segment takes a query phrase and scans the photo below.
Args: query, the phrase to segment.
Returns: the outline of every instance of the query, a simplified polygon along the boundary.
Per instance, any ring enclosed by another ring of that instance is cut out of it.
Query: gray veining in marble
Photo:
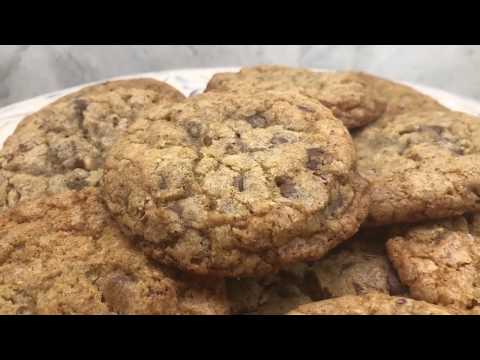
[[[443,46],[438,45],[432,46],[405,45],[390,46],[354,45],[293,45],[289,46],[271,45],[158,45],[154,46],[140,45],[5,45],[0,47],[0,106],[5,105],[45,93],[101,79],[135,73],[148,72],[179,68],[248,65],[263,63],[274,63],[287,65],[337,69],[355,69],[368,71],[389,78],[419,83],[435,87],[480,100],[480,77],[477,73],[480,66],[480,46],[453,45]]]

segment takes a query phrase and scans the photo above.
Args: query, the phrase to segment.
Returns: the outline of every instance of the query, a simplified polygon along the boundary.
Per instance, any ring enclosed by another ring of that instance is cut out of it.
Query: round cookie
[[[237,94],[212,92],[192,97],[166,111],[159,112],[152,118],[136,122],[124,137],[113,146],[106,159],[103,186],[105,199],[110,210],[128,234],[138,235],[142,247],[154,258],[163,263],[196,273],[223,276],[250,276],[271,273],[283,266],[306,260],[316,260],[355,233],[366,215],[368,206],[368,183],[355,171],[356,155],[351,138],[344,126],[322,105],[296,93],[280,92],[265,92],[261,94]]]
[[[307,96],[320,102],[331,110],[337,118],[343,121],[347,128],[355,128],[363,126],[375,120],[381,116],[386,105],[376,97],[373,89],[370,85],[371,81],[366,81],[356,73],[348,72],[317,73],[306,69],[272,65],[263,65],[243,69],[237,73],[219,73],[213,76],[208,85],[206,91],[226,91],[230,92],[261,91],[275,90],[282,91],[296,90]]]
[[[153,264],[125,237],[111,220],[108,213],[99,199],[98,192],[94,187],[78,191],[65,192],[48,198],[42,197],[30,202],[24,202],[0,215],[0,314],[224,314],[230,311],[225,296],[224,282],[220,280],[189,279],[172,271]]]
[[[324,258],[311,264],[310,270],[314,273],[320,292],[324,294],[324,298],[338,297],[346,295],[361,295],[372,292],[376,292],[394,296],[407,295],[408,291],[401,284],[395,271],[392,267],[385,251],[385,244],[386,238],[383,230],[363,230],[360,234],[355,235],[353,239],[335,249]]]
[[[397,230],[398,235],[391,238],[387,243],[388,254],[393,264],[398,271],[401,281],[408,286],[413,298],[430,302],[436,304],[455,307],[463,310],[480,309],[480,214],[466,216],[434,222]]]
[[[21,200],[33,199],[44,194],[52,194],[70,190],[77,190],[87,186],[96,186],[101,178],[105,152],[112,144],[138,116],[143,116],[144,112],[153,107],[161,107],[181,100],[185,97],[174,88],[165,83],[150,79],[136,79],[109,82],[104,84],[90,86],[60,99],[24,119],[17,127],[15,131],[6,141],[0,153],[0,209],[11,207]]]
[[[377,122],[363,129],[355,136],[358,158],[358,171],[371,182],[371,205],[367,221],[367,225],[383,225],[395,223],[405,223],[460,215],[466,212],[480,210],[480,119],[466,114],[450,112],[430,112],[408,113],[397,116],[386,122]]]
[[[365,295],[350,295],[308,304],[303,305],[288,313],[288,315],[458,315],[457,311],[422,301],[413,300],[408,298],[391,296],[379,293],[370,293]]]

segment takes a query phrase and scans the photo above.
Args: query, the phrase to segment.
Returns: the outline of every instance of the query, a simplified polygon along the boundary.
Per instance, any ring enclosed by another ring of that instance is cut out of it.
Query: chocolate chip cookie
[[[148,254],[162,263],[195,273],[223,276],[252,276],[271,273],[284,266],[306,260],[316,260],[355,233],[366,215],[369,201],[368,184],[355,170],[356,160],[355,150],[349,133],[340,121],[326,108],[319,103],[294,92],[267,92],[254,94],[240,94],[211,92],[192,97],[149,120],[138,121],[129,128],[126,135],[113,146],[106,159],[103,186],[106,204],[127,233],[138,236],[140,244]]]
[[[184,98],[178,91],[165,83],[149,79],[116,81],[88,87],[58,100],[24,119],[18,126],[14,133],[8,138],[0,152],[0,210],[16,205],[21,200],[33,199],[44,194],[50,194],[97,185],[101,177],[105,152],[125,129],[148,109],[176,102]]]
[[[226,314],[229,310],[223,280],[188,279],[149,262],[120,231],[110,218],[108,213],[99,199],[97,189],[89,188],[79,191],[66,192],[48,198],[42,197],[30,202],[24,202],[0,215],[0,314]]]
[[[396,223],[404,223],[455,216],[468,212],[480,210],[480,119],[466,114],[448,111],[432,111],[428,112],[406,113],[395,117],[387,121],[379,121],[361,130],[355,137],[358,156],[358,171],[372,183],[371,198],[372,202],[367,223],[371,225],[382,225]]]
[[[220,73],[213,76],[208,85],[206,91],[223,91],[236,92],[278,90],[280,91],[293,89],[299,91],[304,95],[317,100],[330,109],[336,117],[343,121],[347,128],[355,128],[363,126],[377,119],[384,112],[385,104],[375,93],[370,80],[353,72],[346,72],[318,73],[304,69],[281,66],[265,65],[242,69],[239,73]]]
[[[277,315],[284,314],[300,305],[323,299],[324,299],[324,294],[320,292],[316,278],[309,265],[305,263],[301,263],[281,270],[278,273],[258,278],[236,278],[226,279],[227,295],[231,305],[232,312],[235,314],[243,314],[248,313],[269,315],[272,314]]]
[[[412,297],[439,305],[450,306],[465,310],[476,308],[480,310],[480,214],[474,214],[420,225],[398,230],[399,234],[388,241],[387,246],[388,254],[399,274],[401,281],[409,287]]]
[[[361,295],[372,292],[376,292],[391,295],[407,295],[408,291],[400,282],[396,273],[392,267],[385,251],[385,244],[386,238],[384,232],[372,230],[368,231],[362,230],[360,234],[356,235],[353,239],[335,249],[324,258],[312,264],[310,269],[315,275],[319,292],[324,294],[324,298],[338,297],[346,295]]]
[[[432,98],[408,86],[365,73],[361,72],[354,72],[355,75],[369,85],[375,95],[374,96],[379,103],[385,104],[384,111],[379,119],[386,120],[392,117],[403,113],[425,111],[447,111],[448,109]]]
[[[354,295],[350,295],[322,301],[303,305],[288,313],[290,315],[457,315],[457,311],[422,301],[414,300],[408,298],[391,296],[379,293],[371,293],[358,296]]]

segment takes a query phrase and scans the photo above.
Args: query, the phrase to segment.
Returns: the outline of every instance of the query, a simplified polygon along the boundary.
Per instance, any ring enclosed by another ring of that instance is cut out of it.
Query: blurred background
[[[2,45],[0,49],[0,107],[35,96],[69,87],[116,76],[145,72],[194,67],[235,66],[263,64],[276,64],[333,69],[353,69],[362,70],[393,79],[414,82],[439,88],[468,97],[480,100],[480,45],[438,45],[430,46],[408,45],[291,45],[287,46],[281,45]]]

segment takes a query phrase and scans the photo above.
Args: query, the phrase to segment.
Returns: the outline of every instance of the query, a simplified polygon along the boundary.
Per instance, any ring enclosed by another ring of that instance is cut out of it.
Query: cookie
[[[410,112],[429,111],[447,111],[447,108],[434,99],[408,86],[401,84],[366,73],[360,72],[354,72],[355,75],[369,85],[375,95],[374,96],[378,102],[386,104],[380,120],[386,120],[397,115]]]
[[[459,314],[454,310],[422,301],[415,300],[403,297],[397,297],[379,293],[371,293],[364,295],[350,295],[303,305],[288,313],[290,315],[454,315]]]
[[[21,200],[29,200],[45,194],[52,194],[70,190],[78,190],[88,186],[96,186],[101,178],[105,152],[122,132],[149,108],[170,104],[185,98],[177,90],[165,83],[149,79],[137,79],[116,81],[88,87],[60,99],[22,120],[15,131],[6,141],[0,153],[0,210],[14,206]]]
[[[97,188],[88,188],[83,190],[67,192],[22,203],[0,215],[0,314],[224,314],[229,312],[223,281],[187,278],[174,272],[151,263],[120,231],[110,218],[108,212],[100,201]]]
[[[311,265],[310,271],[314,272],[319,292],[324,294],[324,298],[338,297],[346,295],[362,295],[372,292],[376,292],[394,296],[399,295],[408,295],[407,289],[402,285],[385,252],[385,236],[381,230],[363,231],[347,243],[335,249],[327,256]]]
[[[309,303],[324,298],[318,286],[317,281],[314,275],[310,270],[309,265],[301,263],[281,270],[275,274],[259,278],[238,278],[226,279],[227,296],[231,305],[232,313],[237,314],[242,314],[249,313],[263,315],[277,315],[284,314],[303,304]]]
[[[346,72],[318,73],[304,69],[281,66],[264,65],[242,69],[239,73],[221,73],[214,75],[207,85],[207,91],[224,91],[235,92],[276,90],[281,91],[296,90],[307,96],[320,102],[331,110],[337,118],[343,121],[347,128],[355,128],[363,126],[377,119],[384,112],[385,104],[376,97],[369,78],[366,82],[363,77],[353,72]]]
[[[455,307],[459,309],[468,310],[474,308],[480,309],[480,265],[480,214],[475,214],[446,220],[438,221],[397,230],[398,234],[387,242],[388,254],[398,272],[401,281],[408,286],[412,297],[436,304]]]
[[[142,247],[151,256],[162,263],[190,272],[220,276],[254,276],[271,273],[284,266],[307,260],[316,260],[355,233],[366,215],[368,206],[368,183],[355,171],[356,155],[350,135],[341,122],[324,106],[296,93],[280,92],[265,92],[261,94],[239,94],[210,92],[192,97],[151,118],[136,122],[124,137],[113,146],[106,159],[103,183],[104,196],[109,209],[127,233],[138,236]]]
[[[455,112],[421,112],[403,114],[384,122],[379,121],[361,130],[355,137],[358,159],[358,171],[371,182],[371,204],[367,224],[373,226],[397,223],[405,223],[456,216],[468,212],[480,210],[480,119],[466,114]]]

